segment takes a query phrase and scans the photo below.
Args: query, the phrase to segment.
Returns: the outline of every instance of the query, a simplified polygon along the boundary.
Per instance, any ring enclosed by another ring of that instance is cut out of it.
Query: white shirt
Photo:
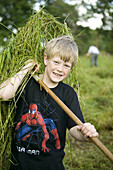
[[[99,52],[98,48],[94,46],[90,46],[88,52],[88,53],[92,53],[99,54]]]

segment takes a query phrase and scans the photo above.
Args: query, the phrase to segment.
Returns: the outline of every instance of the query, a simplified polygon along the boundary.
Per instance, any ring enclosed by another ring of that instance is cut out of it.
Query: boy
[[[61,82],[66,78],[73,67],[76,64],[78,56],[78,49],[75,43],[70,36],[62,36],[64,37],[55,38],[48,42],[46,46],[44,57],[45,70],[43,74],[38,75],[48,87],[69,107],[84,124],[78,127],[75,122],[64,112],[52,98],[48,95],[44,89],[40,90],[40,86],[32,77],[28,82],[17,104],[17,110],[15,118],[15,125],[13,138],[12,145],[12,153],[15,160],[11,160],[16,164],[11,164],[11,170],[17,169],[20,170],[48,170],[64,170],[64,167],[62,161],[65,154],[64,152],[66,132],[67,127],[70,131],[71,135],[78,140],[83,141],[90,141],[87,137],[94,137],[99,136],[94,127],[94,126],[89,123],[85,123],[79,104],[77,96],[75,91],[69,86]],[[22,70],[9,80],[8,80],[1,85],[0,95],[2,99],[6,100],[13,97],[27,72],[34,68],[36,64],[33,60],[29,60]],[[79,133],[80,130],[83,133]],[[11,85],[14,84],[14,86]]]

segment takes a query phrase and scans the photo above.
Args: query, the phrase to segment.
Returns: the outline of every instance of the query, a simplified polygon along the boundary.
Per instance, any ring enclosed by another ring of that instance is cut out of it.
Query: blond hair
[[[63,36],[61,37],[55,38],[51,40],[48,42],[47,42],[45,50],[45,54],[46,54],[48,59],[50,59],[56,56],[59,56],[62,60],[66,62],[71,62],[72,64],[72,68],[75,65],[78,59],[78,48],[75,42],[72,38],[71,36]]]

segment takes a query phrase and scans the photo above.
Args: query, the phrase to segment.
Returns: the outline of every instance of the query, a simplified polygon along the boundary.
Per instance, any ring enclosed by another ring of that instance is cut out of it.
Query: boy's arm
[[[29,71],[33,68],[36,63],[35,64],[34,60],[29,60],[25,66],[23,67],[21,71],[20,71],[11,78],[7,80],[0,85],[0,98],[3,100],[7,100],[13,98],[19,86],[22,82],[23,79],[27,73]]]
[[[76,139],[80,141],[90,141],[90,138],[87,137],[97,137],[98,135],[98,134],[94,126],[89,123],[84,123],[83,125],[79,125],[75,126],[70,129],[70,134]]]

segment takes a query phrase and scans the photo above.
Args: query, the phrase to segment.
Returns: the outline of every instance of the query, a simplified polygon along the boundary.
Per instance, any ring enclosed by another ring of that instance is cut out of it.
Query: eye
[[[64,64],[65,68],[69,68],[70,70],[71,66],[72,65],[65,64],[65,66]]]
[[[32,112],[32,114],[34,114],[36,110],[35,108]]]
[[[36,110],[35,108],[32,112],[32,114],[34,114]],[[32,111],[28,112],[31,113],[31,112]]]
[[[70,66],[66,64],[63,66],[68,67]]]
[[[32,114],[36,113],[34,112],[36,111],[32,111]]]
[[[52,61],[55,63],[53,64],[58,64],[60,63],[56,60]]]

